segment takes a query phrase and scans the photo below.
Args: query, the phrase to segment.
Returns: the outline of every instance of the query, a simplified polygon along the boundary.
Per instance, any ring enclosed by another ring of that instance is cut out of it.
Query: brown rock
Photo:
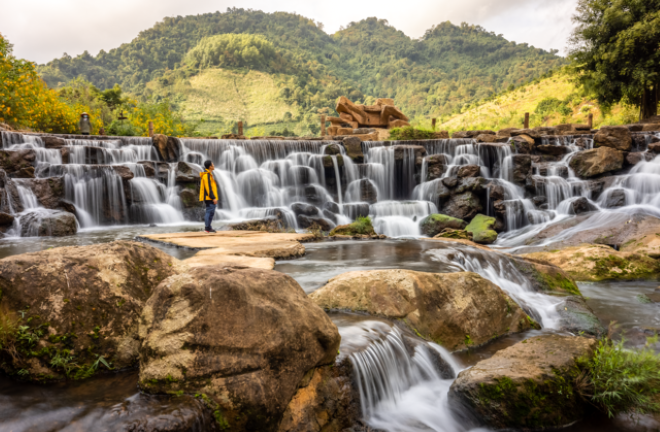
[[[464,165],[466,166],[461,166],[458,171],[457,176],[458,178],[477,177],[480,175],[480,166],[478,165]]]
[[[21,237],[59,237],[73,235],[77,233],[78,226],[76,218],[73,214],[64,211],[45,209],[29,209],[22,213],[20,219]]]
[[[546,144],[548,145],[540,145],[536,146],[536,150],[540,153],[544,154],[557,156],[561,156],[569,152],[569,150],[566,146],[556,145]]]
[[[100,355],[116,369],[132,366],[137,361],[138,349],[137,329],[139,315],[153,288],[162,280],[180,271],[181,266],[178,261],[156,248],[135,242],[117,241],[110,243],[85,246],[64,247],[13,256],[0,260],[0,310],[7,311],[19,325],[28,326],[28,332],[36,341],[24,346],[10,357],[5,350],[0,366],[5,372],[14,374],[22,368],[29,372],[21,378],[38,381],[68,377],[86,377],[106,368],[100,364],[97,369],[89,369]],[[70,351],[71,360],[58,367],[52,361],[64,348]],[[24,349],[39,351],[44,350],[45,354],[35,357],[26,357]]]
[[[445,205],[443,206],[442,213],[459,219],[470,220],[477,214],[481,212],[483,208],[477,195],[474,192],[468,191],[460,194],[452,195]]]
[[[57,137],[51,136],[42,136],[41,138],[44,144],[44,147],[50,149],[60,149],[66,146],[67,144],[65,139]]]
[[[297,283],[289,276],[279,272],[241,267],[199,267],[167,279],[157,287],[145,306],[141,318],[139,332],[142,343],[140,350],[140,385],[143,390],[153,393],[182,391],[193,394],[205,394],[220,424],[231,430],[276,431],[283,415],[306,375],[319,366],[332,364],[338,352],[340,337],[336,327],[323,311],[311,301]]]
[[[357,137],[348,137],[344,138],[342,142],[346,150],[346,154],[356,163],[363,163],[364,159],[364,154],[362,148],[362,140]]]
[[[153,163],[149,161],[142,161],[137,163],[142,166],[143,166],[145,172],[145,176],[151,178],[155,176],[156,172],[155,168]]]
[[[603,126],[594,137],[594,148],[603,147],[608,147],[622,151],[630,151],[632,147],[632,138],[630,130],[624,126]]]
[[[494,336],[529,329],[532,322],[517,304],[501,289],[489,281],[474,273],[426,273],[399,269],[349,272],[331,279],[325,286],[310,294],[311,299],[325,309],[338,309],[363,312],[393,319],[400,319],[419,334],[452,350],[459,350],[472,345],[477,346],[487,342]]]
[[[643,131],[645,132],[650,131],[648,132],[660,131],[660,124],[656,123],[653,123],[649,124],[644,124],[642,130]]]
[[[623,152],[608,147],[600,147],[596,149],[587,150],[580,152],[573,157],[570,162],[570,166],[575,172],[579,176],[583,178],[588,178],[608,172],[615,171],[621,169],[623,165]]]
[[[581,372],[577,360],[582,357],[591,356],[597,344],[596,340],[583,337],[552,335],[530,338],[495,353],[491,358],[481,361],[471,368],[461,372],[450,388],[449,397],[451,406],[468,408],[475,416],[479,423],[497,429],[510,429],[535,430],[566,427],[584,416],[588,403],[579,396],[579,391],[576,387],[575,374]]]
[[[653,153],[658,154],[660,153],[660,143],[652,143],[648,145],[648,151]]]
[[[32,175],[22,176],[22,178],[34,178],[34,164],[36,160],[36,154],[34,150],[29,150],[23,149],[21,150],[0,150],[0,169],[4,170],[9,176],[14,176],[18,173],[27,173],[25,169],[32,169]]]
[[[129,168],[125,166],[113,165],[112,168],[122,179],[123,181],[127,181],[132,179],[134,178],[134,174],[133,173]]]
[[[436,139],[450,139],[448,131],[439,131],[433,133],[433,138]]]
[[[6,213],[0,212],[0,227],[8,227],[12,225],[14,221],[15,217],[13,215]]]
[[[478,143],[479,142],[492,143],[497,141],[498,136],[490,134],[481,134],[475,137]]]

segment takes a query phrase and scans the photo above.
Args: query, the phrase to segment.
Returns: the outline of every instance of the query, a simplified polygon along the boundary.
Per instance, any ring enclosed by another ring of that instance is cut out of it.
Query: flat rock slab
[[[213,249],[213,252],[209,251],[192,261],[186,260],[192,264],[197,263],[198,265],[205,260],[219,262],[224,262],[217,256],[236,256],[260,258],[285,259],[303,256],[306,248],[300,243],[315,240],[314,234],[282,233],[269,233],[253,231],[224,231],[213,234],[209,234],[196,232],[182,233],[157,234],[138,236],[138,239],[163,243],[171,245],[196,249]]]
[[[202,251],[201,251],[194,256],[183,261],[186,264],[190,267],[200,267],[214,265],[239,266],[271,270],[275,267],[275,260],[272,258],[261,258],[244,256],[228,255],[224,254],[216,249],[207,249]]]

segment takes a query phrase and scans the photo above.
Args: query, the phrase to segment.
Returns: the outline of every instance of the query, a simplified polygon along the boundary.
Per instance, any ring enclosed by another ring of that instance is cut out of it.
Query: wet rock
[[[524,185],[528,176],[531,174],[532,163],[530,155],[521,154],[519,155],[512,155],[511,157],[513,172],[513,183],[520,185]]]
[[[324,168],[332,168],[334,172],[335,161],[336,159],[337,167],[340,168],[344,166],[344,162],[343,157],[342,155],[338,155],[334,157],[334,160],[332,156],[324,156],[322,159],[323,164]]]
[[[58,208],[77,216],[77,209],[74,203],[64,199],[61,199],[58,203]]]
[[[547,202],[547,197],[545,196],[535,196],[532,200],[535,206],[537,207]]]
[[[332,212],[326,209],[325,208],[322,212],[324,218],[327,219],[336,225],[338,222],[338,214]]]
[[[191,189],[182,189],[179,195],[182,205],[186,208],[193,208],[202,206],[202,204],[199,200],[199,194],[195,191]]]
[[[414,157],[415,165],[421,165],[424,157],[426,156],[426,151],[425,147],[418,145],[394,145],[390,148],[394,150],[394,157],[395,161],[403,161],[407,158]]]
[[[324,203],[323,207],[324,209],[336,214],[340,214],[341,213],[340,208],[338,204],[334,202],[329,201],[325,203]]]
[[[141,161],[137,163],[142,166],[145,172],[145,176],[149,178],[153,178],[156,174],[156,171],[154,167],[154,163],[153,163],[149,161]]]
[[[568,178],[568,167],[563,165],[558,166],[554,164],[552,164],[545,162],[543,162],[536,165],[537,170],[539,175],[546,177],[555,175],[564,178]]]
[[[343,208],[344,212],[349,219],[354,220],[358,219],[360,217],[368,217],[370,209],[369,208],[369,204],[365,203],[346,203],[348,204],[343,204]]]
[[[436,342],[451,350],[458,350],[487,343],[493,336],[529,329],[532,322],[517,304],[501,289],[489,281],[474,273],[445,273],[437,274],[398,269],[349,272],[333,278],[325,286],[310,294],[310,298],[323,308],[347,310],[400,320],[423,337]]]
[[[67,143],[65,139],[53,136],[42,136],[41,138],[44,144],[44,147],[48,149],[59,149],[63,148],[67,146]]]
[[[570,275],[557,265],[548,261],[528,255],[519,256],[515,255],[508,256],[513,262],[515,266],[525,277],[535,291],[540,292],[553,294],[581,296],[578,286]]]
[[[76,218],[73,214],[63,211],[40,208],[32,210],[28,210],[21,214],[20,219],[21,233],[21,237],[59,237],[73,235],[77,234],[78,224]]]
[[[580,197],[570,202],[569,207],[569,212],[572,212],[574,214],[580,214],[589,212],[598,211],[598,208],[585,197]]]
[[[635,165],[642,161],[650,161],[654,159],[654,154],[650,152],[631,152],[626,155],[625,161],[627,165]],[[660,152],[660,147],[659,150]]]
[[[607,147],[622,151],[630,151],[632,147],[632,139],[630,130],[624,126],[603,126],[594,137],[594,148],[603,147]]]
[[[7,213],[1,212],[0,213],[0,227],[6,228],[11,226],[13,224],[15,217],[12,215]]]
[[[176,183],[199,183],[200,181],[199,169],[190,164],[185,162],[179,161],[177,165],[176,172]]]
[[[447,187],[451,189],[456,187],[458,183],[458,179],[455,177],[446,177],[441,179],[442,183]]]
[[[321,231],[328,232],[334,228],[335,224],[334,224],[322,217],[311,217],[304,215],[297,216],[298,226],[303,229],[320,229]]]
[[[290,207],[296,216],[302,215],[309,216],[315,216],[319,215],[319,209],[312,205],[304,203],[293,203]]]
[[[433,237],[440,233],[447,228],[462,230],[467,226],[467,222],[463,220],[442,214],[432,214],[421,220],[420,225],[420,229],[422,234],[429,237]]]
[[[306,201],[316,206],[321,206],[328,198],[326,190],[321,186],[313,184],[305,185],[304,192]]]
[[[495,131],[489,130],[473,130],[469,131],[459,131],[455,132],[452,134],[452,138],[473,138],[478,136],[487,134],[492,135],[496,135]]]
[[[327,155],[339,155],[341,154],[341,150],[338,144],[329,144],[329,145],[325,147],[324,154]]]
[[[4,170],[10,177],[27,178],[34,178],[34,166],[36,159],[36,154],[34,150],[21,149],[23,150],[0,150],[0,169]],[[32,175],[28,175],[31,168],[32,170]]]
[[[510,139],[510,143],[515,147],[516,153],[523,154],[531,154],[534,148],[534,144],[529,142],[529,140],[522,136],[515,136]]]
[[[544,145],[540,145],[536,146],[536,150],[540,153],[549,155],[558,156],[562,156],[570,152],[569,148],[561,145],[553,145],[548,144]]]
[[[462,166],[458,169],[457,178],[478,177],[480,174],[480,166],[478,165],[464,165],[466,166]]]
[[[284,228],[284,224],[281,219],[273,216],[260,219],[250,220],[232,224],[229,224],[228,227],[236,231],[257,231],[273,233],[282,232]]]
[[[492,143],[496,142],[498,138],[498,136],[491,134],[481,134],[475,137],[475,138],[477,142]]]
[[[483,208],[477,195],[473,192],[468,191],[461,194],[454,195],[450,197],[443,207],[442,213],[456,218],[465,220],[467,219],[471,219],[484,209]]]
[[[169,163],[173,163],[179,161],[181,153],[181,144],[178,138],[173,137],[169,137],[165,135],[159,134],[155,134],[153,137],[153,144],[156,148],[158,153],[162,160]]]
[[[482,177],[465,177],[467,178],[460,179],[458,187],[450,192],[454,194],[459,194],[463,193],[467,191],[475,192],[479,194],[484,191],[485,191],[488,180]]]
[[[113,165],[111,167],[122,179],[125,182],[134,178],[134,174],[133,173],[128,167],[124,166]]]
[[[475,243],[484,244],[493,244],[497,239],[498,235],[494,228],[496,221],[495,217],[489,217],[478,213],[465,228],[466,231],[471,233],[473,238],[472,239]]]
[[[427,178],[423,181],[429,181],[441,178],[444,173],[446,172],[448,163],[447,159],[445,155],[434,155],[426,157],[427,165]]]
[[[347,137],[342,140],[342,142],[346,150],[347,156],[351,158],[355,163],[364,163],[364,154],[362,148],[362,142],[360,138],[356,137]]]
[[[472,233],[465,230],[454,229],[450,228],[446,228],[432,238],[437,239],[443,238],[456,239],[460,239],[465,240],[472,241]]]
[[[471,368],[461,372],[450,388],[449,399],[451,405],[458,408],[468,408],[476,418],[479,424],[498,429],[512,429],[535,430],[565,427],[582,418],[587,408],[587,402],[580,397],[573,378],[576,370],[579,372],[578,359],[585,356],[591,356],[596,346],[596,340],[581,337],[550,335],[530,338],[503,350],[497,352],[489,359],[481,361]]]
[[[592,310],[588,305],[583,297],[579,296],[566,297],[565,301],[557,306],[557,310],[561,318],[561,329],[575,334],[584,334],[599,337],[603,336],[606,332],[600,321]]]
[[[331,236],[373,236],[377,235],[374,229],[370,219],[365,220],[357,220],[349,224],[343,225],[338,226],[332,230],[329,234]]]
[[[655,154],[659,154],[660,152],[660,143],[652,143],[648,145],[648,151],[653,153]]]
[[[149,393],[180,392],[191,394],[204,394],[220,426],[232,430],[276,431],[288,406],[309,374],[313,374],[315,368],[333,363],[338,351],[340,337],[336,327],[323,311],[310,300],[294,279],[279,272],[241,267],[224,267],[207,266],[193,269],[188,272],[168,278],[157,287],[145,305],[141,318],[139,332],[142,343],[140,350],[140,387]]]
[[[602,206],[605,208],[614,208],[623,207],[626,202],[626,195],[624,189],[613,189],[615,190],[608,191]]]
[[[588,147],[588,140],[585,138],[577,138],[574,143],[575,146],[579,147],[584,148]]]
[[[588,178],[613,171],[620,170],[623,165],[623,153],[608,147],[600,147],[596,149],[586,150],[578,153],[570,160],[570,166],[580,178]]]
[[[490,199],[494,201],[504,199],[504,191],[503,187],[495,182],[492,182],[487,185],[487,189],[489,194]]]
[[[111,243],[83,246],[55,248],[39,252],[16,255],[0,260],[0,306],[17,325],[28,326],[24,333],[32,338],[30,342],[18,340],[13,342],[17,350],[14,356],[8,356],[6,351],[0,353],[3,357],[0,366],[7,374],[15,375],[21,368],[28,372],[20,378],[36,381],[46,381],[65,377],[84,378],[107,368],[101,364],[94,365],[101,355],[115,370],[125,368],[136,364],[139,344],[137,337],[138,317],[153,288],[161,281],[179,271],[181,267],[178,261],[156,248],[135,242],[117,241]],[[36,357],[29,354],[33,351],[43,353]],[[61,350],[69,350],[68,356]]]
[[[378,193],[377,189],[371,180],[367,179],[362,179],[354,181],[356,183],[352,183],[349,189],[351,191],[356,191],[357,195],[351,197],[353,198],[349,200],[355,201],[366,202],[370,204],[375,204],[378,200]]]

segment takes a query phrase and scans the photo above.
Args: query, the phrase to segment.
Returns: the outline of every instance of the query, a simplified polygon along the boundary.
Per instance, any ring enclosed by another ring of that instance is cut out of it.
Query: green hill
[[[40,67],[40,74],[51,87],[58,87],[77,77],[82,77],[103,90],[117,84],[143,100],[160,100],[167,97],[193,121],[205,120],[201,127],[210,131],[217,125],[224,125],[238,117],[267,132],[274,122],[280,129],[287,121],[290,112],[291,124],[308,122],[311,127],[320,109],[332,114],[337,96],[345,95],[353,100],[367,103],[377,97],[392,97],[410,117],[419,119],[457,113],[467,105],[509,88],[519,86],[563,65],[564,59],[551,52],[512,42],[482,28],[463,23],[458,27],[446,21],[428,30],[420,40],[414,40],[389,25],[387,21],[370,18],[354,23],[332,35],[325,33],[320,24],[299,15],[281,12],[269,14],[259,11],[232,8],[226,11],[193,16],[167,18],[141,33],[131,42],[93,57],[86,52],[76,57],[65,56]],[[229,95],[232,85],[237,95]]]

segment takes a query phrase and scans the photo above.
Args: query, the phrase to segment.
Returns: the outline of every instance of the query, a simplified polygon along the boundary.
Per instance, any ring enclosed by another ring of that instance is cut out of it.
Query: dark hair
[[[213,163],[211,160],[206,160],[204,163],[204,167],[207,169],[209,169],[210,166],[214,164]]]

